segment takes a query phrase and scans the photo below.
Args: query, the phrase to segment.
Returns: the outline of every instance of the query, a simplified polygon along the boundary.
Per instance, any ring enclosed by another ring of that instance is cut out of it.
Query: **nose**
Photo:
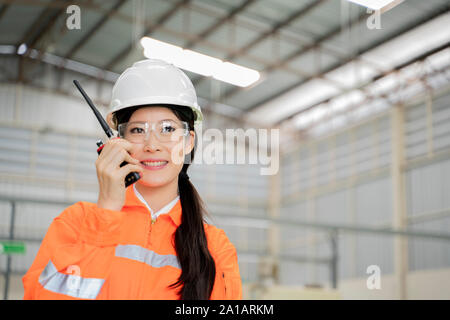
[[[159,142],[154,131],[155,130],[150,130],[145,140],[144,141],[144,150],[149,150],[150,152],[154,152],[160,150]]]

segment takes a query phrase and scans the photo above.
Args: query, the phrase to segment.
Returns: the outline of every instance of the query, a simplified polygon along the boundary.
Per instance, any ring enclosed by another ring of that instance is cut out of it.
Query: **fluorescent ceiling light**
[[[177,61],[180,68],[196,73],[200,74],[207,77],[213,76],[214,72],[222,62],[220,59],[215,58],[190,50],[183,50],[183,59]]]
[[[215,79],[230,83],[242,87],[246,87],[256,82],[260,77],[259,72],[245,67],[228,62],[222,62],[218,67],[213,75]]]
[[[181,47],[177,46],[147,37],[143,37],[140,42],[144,49],[144,55],[148,57],[149,56],[154,59],[160,59],[168,62],[169,63],[175,64],[184,50]]]
[[[16,47],[12,45],[0,45],[0,54],[12,54],[16,52]]]
[[[141,44],[144,49],[144,54],[147,58],[163,60],[185,70],[200,74],[204,76],[211,77],[237,86],[246,87],[254,83],[259,80],[260,74],[258,71],[235,64],[229,62],[225,62],[220,59],[212,57],[190,50],[154,39],[144,36],[141,40]]]
[[[404,1],[402,0],[347,0],[354,3],[355,3],[373,10],[380,10],[385,8],[392,4],[392,5],[396,5]]]

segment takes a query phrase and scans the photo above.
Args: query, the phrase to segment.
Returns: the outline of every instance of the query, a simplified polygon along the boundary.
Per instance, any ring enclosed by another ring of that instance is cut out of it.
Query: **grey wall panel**
[[[424,214],[422,213],[437,211],[450,208],[450,200],[448,195],[450,176],[450,159],[409,170],[406,174],[407,188],[409,204],[408,209],[409,215]]]
[[[259,278],[258,277],[258,272],[259,264],[256,262],[248,261],[245,257],[241,258],[243,256],[238,256],[239,269],[241,278],[245,284],[245,282],[257,282]]]
[[[30,242],[25,242],[25,245],[26,251],[24,255],[14,255],[12,261],[11,265],[11,269],[24,275],[28,270],[33,262],[36,256],[40,246],[40,243]]]
[[[234,216],[238,215],[254,217],[260,217],[262,218],[267,217],[267,212],[264,208],[260,207],[246,206],[243,202],[242,204],[236,203],[232,204],[232,203],[228,204],[222,203],[207,202],[205,204],[207,209],[213,217],[217,214],[222,216],[225,215],[230,215]]]
[[[13,121],[15,116],[14,107],[14,106],[16,102],[16,88],[13,86],[4,86],[0,85],[0,95],[2,99],[0,107],[0,119],[3,121]]]
[[[284,225],[280,227],[280,254],[292,256],[309,256],[307,248],[308,248],[308,238],[307,229],[304,228],[294,227]]]
[[[8,102],[2,106],[2,113],[10,116],[3,119],[6,121],[12,121],[11,116],[16,115],[16,120],[22,123],[44,127],[46,126],[60,130],[68,130],[93,133],[94,134],[103,134],[98,122],[94,116],[86,103],[82,98],[71,97],[25,86],[19,87],[9,84],[0,84],[3,94],[1,99]],[[90,94],[91,98],[95,99],[95,94]],[[100,105],[99,110],[103,110]],[[89,94],[91,92],[86,90]]]
[[[367,226],[370,225],[374,226],[382,224],[390,224],[392,221],[392,190],[390,178],[384,178],[356,186],[355,193],[356,219],[356,223]]]
[[[350,223],[349,215],[350,207],[348,190],[343,190],[332,194],[328,194],[317,198],[316,203],[316,221],[331,224],[346,224]]]
[[[63,187],[55,185],[53,186],[46,185],[7,183],[0,183],[0,191],[2,196],[9,197],[7,196],[16,197],[21,197],[30,198],[34,199],[47,200],[51,202],[55,200],[62,200],[66,198],[67,192]]]
[[[0,255],[0,269],[3,273],[7,268],[7,257],[9,256],[5,255]]]
[[[337,242],[337,264],[338,278],[342,279],[354,277],[354,262],[353,258],[354,252],[353,252],[355,245],[352,240],[354,240],[352,235],[344,232],[338,233]],[[330,259],[333,253],[332,246],[329,234],[324,232],[314,234],[321,236],[316,246],[316,252],[318,257],[326,259]],[[326,277],[320,280],[326,282],[329,280],[331,269],[330,269],[326,275]],[[330,264],[329,268],[331,268]]]
[[[296,220],[305,221],[308,219],[308,205],[306,201],[301,201],[303,202],[294,202],[280,208],[280,218],[292,220]]]
[[[65,208],[61,206],[26,203],[18,203],[16,207],[15,236],[18,238],[29,238],[38,239],[43,238],[54,218],[60,215]]]
[[[367,276],[366,270],[368,266],[373,265],[380,267],[382,274],[389,274],[393,273],[393,238],[384,236],[359,234],[356,237],[356,277],[363,277]]]
[[[409,249],[409,269],[413,271],[417,270],[447,268],[450,264],[450,246],[449,241],[435,240],[419,238],[415,238],[408,241]],[[448,233],[450,229],[450,217],[443,218],[425,222],[415,223],[409,227],[413,230],[417,230],[430,231],[442,233]]]
[[[286,261],[280,261],[279,272],[280,277],[279,281],[281,285],[301,285],[313,282],[309,274],[308,265],[294,262]]]
[[[322,265],[316,265],[315,268],[316,279],[314,281],[314,277],[310,277],[308,282],[306,283],[311,283],[320,285],[324,287],[331,287],[331,274],[330,267],[327,265],[320,264]]]
[[[12,207],[10,202],[2,201],[0,201],[0,237],[8,238],[10,233],[11,209]]]

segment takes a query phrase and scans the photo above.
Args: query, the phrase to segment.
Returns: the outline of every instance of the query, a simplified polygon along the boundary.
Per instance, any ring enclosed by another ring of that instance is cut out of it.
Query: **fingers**
[[[97,203],[101,208],[114,208],[111,210],[120,210],[125,202],[125,189],[126,185],[125,180],[126,176],[131,172],[143,173],[143,169],[138,160],[133,158],[130,154],[132,150],[133,145],[129,142],[123,139],[117,138],[119,139],[112,139],[106,143],[96,161],[97,176],[99,183],[99,199]],[[122,167],[119,166],[124,162],[129,162]]]
[[[125,161],[131,164],[139,164],[140,162],[139,160],[134,158],[127,152],[125,152],[124,155],[124,161]]]
[[[111,170],[118,168],[123,161],[133,164],[138,164],[140,161],[132,157],[129,153],[132,149],[133,145],[129,142],[121,138],[111,140],[106,144],[96,162],[99,167]]]
[[[136,172],[140,173],[141,177],[142,177],[144,173],[144,169],[140,166],[138,165],[128,164],[124,166],[119,170],[119,176],[123,178],[123,179],[131,172]]]
[[[117,152],[117,150],[122,149],[126,150],[127,152],[131,152],[133,147],[133,144],[128,141],[124,139],[119,138],[115,138],[109,141],[108,141],[103,149],[101,155],[104,151],[106,156],[108,154],[111,152]]]

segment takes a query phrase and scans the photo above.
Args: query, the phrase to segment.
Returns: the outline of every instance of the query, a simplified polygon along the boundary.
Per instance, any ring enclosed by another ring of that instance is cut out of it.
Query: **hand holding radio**
[[[97,204],[98,208],[104,208],[117,211],[120,211],[125,202],[125,190],[126,186],[125,181],[126,176],[133,172],[137,172],[143,174],[144,170],[139,164],[140,162],[129,154],[132,148],[132,144],[124,139],[117,138],[108,141],[103,147],[99,156],[95,162],[99,184],[99,194]]]
[[[100,188],[98,203],[99,207],[120,211],[123,205],[125,198],[125,188],[139,180],[141,176],[138,172],[143,172],[143,168],[133,163],[140,162],[129,155],[132,144],[123,139],[115,138],[108,141],[105,146],[101,140],[97,141],[97,153],[103,155],[96,160],[97,175],[99,180]],[[78,81],[74,80],[73,82],[91,108],[108,138],[113,138],[113,132],[106,122],[89,97],[83,89]],[[106,155],[101,151],[106,148]],[[111,142],[117,139],[121,142]],[[136,171],[131,171],[134,169],[139,169]],[[118,180],[120,177],[122,181]],[[127,163],[129,160],[130,164]]]

